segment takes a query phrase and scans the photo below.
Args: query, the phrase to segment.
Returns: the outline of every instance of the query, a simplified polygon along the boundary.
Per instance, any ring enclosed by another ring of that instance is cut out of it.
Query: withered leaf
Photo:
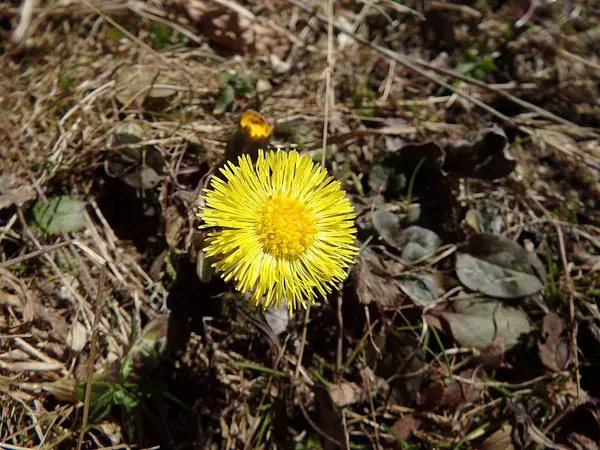
[[[328,389],[333,402],[339,407],[343,407],[349,405],[362,401],[365,397],[364,392],[360,386],[352,382],[344,382],[331,385]]]
[[[599,450],[600,448],[597,442],[587,436],[577,433],[573,432],[569,434],[567,439],[572,448],[576,450]]]
[[[538,353],[541,361],[545,367],[553,371],[561,371],[566,369],[570,361],[570,352],[568,339],[563,333],[565,329],[564,321],[557,313],[550,313],[544,317],[541,329],[541,338],[538,342]]]
[[[477,357],[473,359],[476,364],[481,364],[485,366],[495,368],[499,367],[503,364],[504,360],[505,347],[504,344],[504,336],[498,336],[485,348],[481,352],[481,354]]]
[[[445,391],[445,387],[442,381],[437,380],[430,384],[417,394],[417,404],[424,409],[428,411],[436,411],[443,403],[443,399]]]
[[[380,257],[371,251],[366,251],[361,256],[353,272],[358,297],[361,303],[367,305],[374,302],[381,308],[385,309],[389,308],[394,309],[402,303],[404,297],[400,288],[394,278],[395,273],[398,272],[397,263],[390,261],[384,263]]]
[[[513,428],[509,424],[505,424],[498,430],[493,433],[484,440],[481,446],[481,450],[516,450],[512,442],[512,438]]]
[[[416,418],[411,414],[406,414],[401,417],[397,419],[391,427],[392,432],[399,438],[404,440],[409,439],[414,432],[419,429],[421,422],[420,420]]]
[[[508,152],[508,141],[504,132],[498,128],[486,128],[481,131],[474,140],[461,140],[451,143],[445,148],[446,155],[443,168],[446,172],[463,177],[486,179],[496,179],[508,176],[514,169],[517,163]]]
[[[473,383],[468,383],[455,379],[448,384],[445,389],[442,400],[442,405],[457,406],[464,402],[469,403],[474,401],[481,391],[481,388]],[[464,379],[472,379],[474,373],[474,369],[467,369],[460,372],[459,376]]]
[[[15,176],[10,174],[6,174],[4,175],[0,175],[0,210],[12,206],[13,204],[17,206],[23,206],[28,201],[35,197],[35,192],[32,186],[23,180],[21,180]]]

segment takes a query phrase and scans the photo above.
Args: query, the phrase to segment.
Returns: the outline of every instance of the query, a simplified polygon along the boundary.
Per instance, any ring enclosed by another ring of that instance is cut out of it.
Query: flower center
[[[284,193],[279,193],[269,197],[265,202],[261,212],[261,217],[257,229],[262,241],[266,252],[276,257],[285,258],[295,258],[302,254],[313,241],[316,231],[316,219],[311,209],[301,201],[291,197]]]

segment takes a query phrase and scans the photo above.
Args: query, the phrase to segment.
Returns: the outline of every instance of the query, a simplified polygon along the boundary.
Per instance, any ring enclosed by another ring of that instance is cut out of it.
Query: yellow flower
[[[250,110],[241,115],[240,122],[240,127],[251,141],[257,141],[267,140],[271,138],[273,132],[273,128],[266,119],[254,111]]]
[[[200,228],[219,227],[217,231],[210,233],[207,239],[208,245],[204,250],[207,256],[214,256],[225,281],[234,280],[236,289],[244,293],[252,290],[251,305],[257,306],[262,303],[263,309],[275,303],[278,307],[284,298],[291,312],[301,307],[306,308],[306,300],[314,302],[315,290],[324,297],[338,281],[345,279],[347,269],[357,252],[354,242],[354,210],[341,187],[341,183],[328,176],[326,171],[314,163],[309,156],[301,156],[295,151],[259,151],[255,165],[248,155],[241,156],[237,166],[230,162],[221,171],[225,179],[213,177],[210,190],[205,191],[205,206],[198,215],[206,222]]]
[[[269,142],[273,134],[274,129],[267,119],[255,111],[249,110],[241,115],[238,127],[235,130],[229,137],[225,152],[225,160],[235,161],[241,154],[248,154],[255,159],[259,149],[264,148]]]

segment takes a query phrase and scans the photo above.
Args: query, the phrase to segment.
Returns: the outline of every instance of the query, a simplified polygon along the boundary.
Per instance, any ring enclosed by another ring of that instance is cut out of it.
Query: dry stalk
[[[97,302],[92,331],[92,335],[90,345],[90,355],[87,368],[87,372],[84,402],[83,416],[81,428],[77,444],[77,450],[81,450],[86,430],[89,414],[91,399],[93,372],[94,374],[94,364],[96,356],[96,349],[99,327],[102,314],[102,310],[104,305],[103,290],[107,265],[105,261],[100,270],[100,276],[98,284]]]

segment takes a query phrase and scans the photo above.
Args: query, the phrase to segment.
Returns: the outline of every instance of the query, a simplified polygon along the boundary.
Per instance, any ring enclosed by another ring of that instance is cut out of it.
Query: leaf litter
[[[586,0],[570,11],[545,6],[532,9],[523,27],[514,27],[526,11],[492,2],[485,8],[434,1],[417,12],[414,5],[348,3],[334,6],[346,33],[334,23],[332,71],[327,72],[327,20],[303,2],[171,1],[163,3],[63,5],[58,9],[40,3],[30,14],[16,0],[3,5],[1,31],[0,128],[5,134],[0,153],[0,265],[0,317],[0,399],[5,411],[0,441],[16,448],[77,448],[87,370],[93,368],[91,414],[82,443],[85,448],[116,446],[203,448],[518,448],[525,446],[596,448],[600,433],[596,409],[598,294],[600,126],[598,115],[597,6]],[[357,209],[361,254],[346,283],[309,311],[292,317],[274,309],[259,315],[218,278],[202,252],[203,235],[190,211],[207,179],[226,159],[257,149],[240,138],[239,114],[253,108],[274,126],[263,146],[295,146],[321,160],[343,185]],[[327,73],[333,89],[327,151],[321,153]],[[98,284],[103,260],[107,262],[103,296],[107,305],[99,310]],[[50,252],[49,247],[68,237],[73,243]],[[436,82],[433,73],[444,75],[449,84]]]

